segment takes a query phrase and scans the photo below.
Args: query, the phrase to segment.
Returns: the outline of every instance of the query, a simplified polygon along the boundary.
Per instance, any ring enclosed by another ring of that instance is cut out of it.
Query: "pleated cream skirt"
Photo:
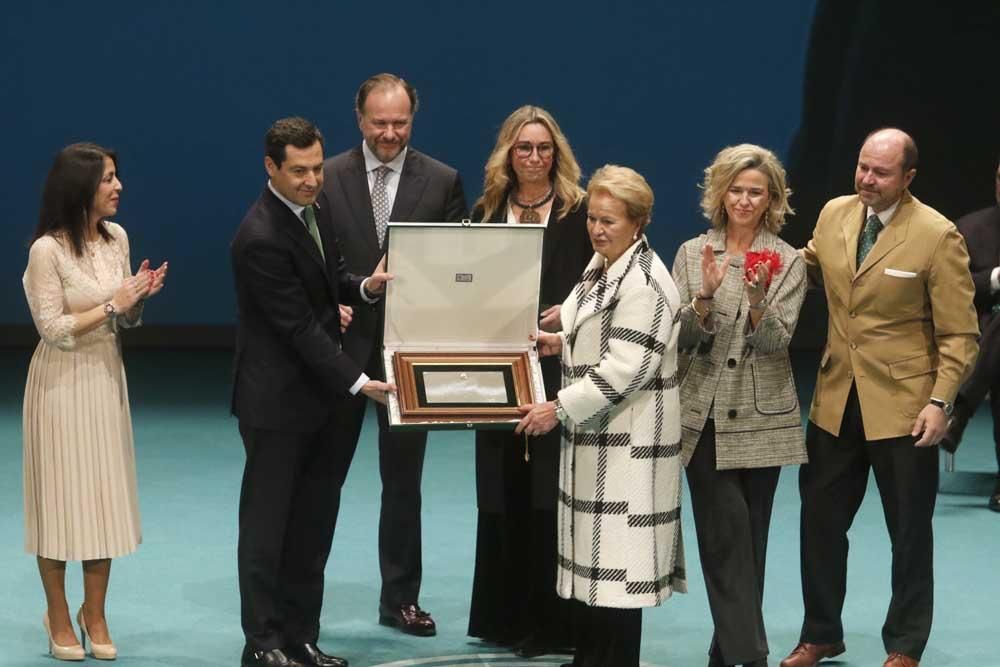
[[[65,561],[113,558],[133,552],[141,541],[133,436],[124,369],[116,335],[97,331],[97,337],[81,336],[75,349],[64,351],[41,340],[31,360],[26,387],[23,412],[25,543],[26,551],[46,558]]]

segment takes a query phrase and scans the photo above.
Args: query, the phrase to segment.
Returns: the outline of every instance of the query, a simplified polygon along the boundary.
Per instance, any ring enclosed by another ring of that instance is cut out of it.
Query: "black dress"
[[[556,502],[558,494],[559,430],[555,429],[544,436],[529,438],[530,461],[525,460],[525,438],[506,431],[477,431],[476,436],[476,466],[478,517],[476,558],[468,634],[495,643],[513,646],[529,654],[573,647],[573,606],[556,595]],[[556,198],[544,236],[540,294],[540,310],[564,302],[594,253],[586,228],[586,202],[555,221],[562,203]],[[541,359],[546,396],[553,399],[561,385],[559,357]],[[506,204],[487,222],[506,224]],[[481,207],[472,213],[474,220],[483,218]]]

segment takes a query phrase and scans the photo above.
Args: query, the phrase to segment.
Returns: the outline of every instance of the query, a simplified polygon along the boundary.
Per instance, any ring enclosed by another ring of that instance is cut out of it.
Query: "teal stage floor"
[[[229,353],[225,351],[174,351],[128,350],[126,357],[135,425],[144,543],[136,554],[114,562],[108,616],[122,666],[238,666],[242,642],[236,574],[236,508],[244,454],[234,420],[228,416]],[[376,624],[378,577],[376,545],[379,484],[373,419],[368,421],[345,489],[341,517],[329,565],[320,646],[349,659],[352,667],[401,666],[560,665],[564,660],[554,656],[523,660],[465,636],[473,564],[476,517],[471,433],[432,434],[424,475],[424,579],[421,602],[438,620],[439,636],[426,639],[407,637]],[[1000,643],[997,636],[1000,601],[1000,515],[986,510],[984,496],[949,493],[940,495],[936,515],[936,614],[923,666],[1000,665]],[[29,350],[0,350],[0,535],[0,665],[52,666],[40,620],[45,606],[34,559],[23,552],[21,461],[21,402]],[[835,665],[878,666],[884,658],[879,632],[889,596],[889,546],[874,481],[853,528],[845,620],[847,651]],[[711,626],[690,514],[685,507],[684,524],[691,592],[645,612],[642,657],[647,665],[662,667],[705,666]],[[797,640],[802,611],[799,582],[797,473],[789,468],[782,475],[772,523],[765,601],[765,616],[774,667]],[[984,407],[970,427],[956,465],[960,471],[995,472],[988,414]],[[814,359],[799,360],[800,393],[807,395],[811,387]],[[68,584],[72,609],[81,602],[80,569],[73,564]],[[969,477],[947,480],[953,490],[968,486]]]

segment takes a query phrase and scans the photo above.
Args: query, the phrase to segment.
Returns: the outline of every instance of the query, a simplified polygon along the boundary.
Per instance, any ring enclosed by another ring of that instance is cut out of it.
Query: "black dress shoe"
[[[348,662],[346,659],[326,654],[314,643],[307,642],[306,644],[291,646],[286,648],[286,652],[290,655],[294,656],[297,660],[307,666],[311,665],[315,667],[348,667]]]
[[[379,617],[379,624],[394,627],[407,634],[418,636],[436,636],[436,625],[429,612],[424,611],[416,604],[408,603],[392,608],[380,604]]]
[[[241,659],[241,667],[306,667],[302,663],[288,656],[280,649],[273,649],[268,651],[256,650],[252,650],[249,646],[245,646]]]
[[[527,658],[537,657],[543,655],[557,654],[562,655],[572,655],[574,651],[573,647],[565,646],[557,646],[550,643],[534,639],[526,639],[514,646],[513,651],[518,657]]]
[[[1000,476],[998,476],[997,484],[988,502],[988,508],[995,512],[1000,512]]]

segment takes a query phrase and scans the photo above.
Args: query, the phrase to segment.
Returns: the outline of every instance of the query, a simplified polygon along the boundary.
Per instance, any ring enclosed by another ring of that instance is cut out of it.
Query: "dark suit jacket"
[[[993,315],[991,310],[995,304],[1000,303],[1000,292],[993,292],[991,288],[991,273],[1000,263],[1000,206],[994,206],[962,216],[955,224],[966,241],[970,260],[970,268],[975,288],[974,302],[979,318],[981,332],[986,330],[986,326]]]
[[[317,222],[324,245],[325,262],[303,222],[266,187],[245,216],[230,247],[237,296],[238,316],[232,402],[232,413],[249,427],[292,432],[309,432],[320,428],[328,418],[336,395],[346,395],[362,371],[341,349],[339,322],[339,302],[359,303],[362,278],[351,274],[346,269],[322,193],[317,204]]]
[[[594,254],[586,226],[587,206],[585,201],[560,220],[554,221],[551,216],[543,237],[543,244],[540,295],[540,310],[562,303],[580,279],[583,271]],[[507,449],[514,448],[523,455],[524,438],[505,431],[478,431],[476,435],[476,462],[478,507],[484,512],[504,512],[505,490],[511,483],[504,469],[505,463],[511,459],[505,455]],[[559,429],[555,429],[545,436],[531,439],[531,498],[534,508],[554,510],[558,493]],[[547,399],[554,399],[561,386],[560,360],[558,356],[544,358],[540,360]],[[505,224],[507,209],[504,205],[491,219],[483,222]],[[563,203],[557,198],[552,204],[553,217],[560,209]],[[481,207],[472,213],[472,219],[478,221],[483,217]]]
[[[349,272],[369,276],[386,250],[378,244],[362,147],[358,146],[326,160],[324,166],[324,193],[329,204],[331,217]],[[456,170],[410,147],[407,151],[390,217],[390,221],[411,222],[458,222],[467,216],[466,202],[460,178]],[[364,367],[368,362],[373,351],[381,350],[383,301],[373,305],[363,305],[355,310],[353,321],[343,338],[344,350],[357,363]]]

